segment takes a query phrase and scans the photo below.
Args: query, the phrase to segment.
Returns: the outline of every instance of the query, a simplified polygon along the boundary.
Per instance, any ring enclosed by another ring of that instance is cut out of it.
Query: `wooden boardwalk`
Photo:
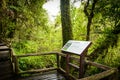
[[[46,72],[42,74],[38,73],[33,75],[29,77],[20,77],[16,80],[67,80],[60,74],[56,72],[58,71],[52,71],[50,72]]]
[[[100,79],[105,80],[118,80],[118,79],[117,75],[118,71],[116,68],[112,68],[101,64],[85,60],[87,61],[84,62],[88,65],[94,66],[103,70],[104,70],[103,72],[90,76],[80,79],[79,77],[79,79],[69,74],[69,66],[70,66],[79,70],[80,69],[79,66],[74,65],[68,61],[70,60],[68,59],[73,59],[79,62],[81,60],[77,58],[71,56],[71,57],[67,55],[66,54],[53,52],[36,54],[19,55],[13,55],[12,49],[11,49],[3,44],[1,42],[0,44],[0,80],[102,80]],[[43,56],[45,55],[56,55],[56,58],[57,68],[38,69],[36,70],[20,71],[19,72],[18,59],[22,57],[37,56]],[[60,60],[59,58],[61,57],[65,57],[67,61],[67,65],[66,70],[62,69],[60,66]],[[17,77],[22,74],[22,75],[27,74],[31,74],[31,75],[27,77],[25,76],[26,77],[19,76],[21,77]],[[66,78],[64,77],[65,75],[66,77]]]
[[[11,61],[10,49],[6,46],[5,47],[3,43],[0,43],[0,80],[13,80],[13,67]]]

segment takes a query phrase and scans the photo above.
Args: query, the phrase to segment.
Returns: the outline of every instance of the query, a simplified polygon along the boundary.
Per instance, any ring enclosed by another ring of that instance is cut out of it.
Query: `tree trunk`
[[[90,27],[92,22],[92,18],[88,18],[87,29],[86,41],[89,41],[90,39]]]
[[[70,12],[70,0],[61,0],[61,6],[60,4],[61,11],[61,15],[62,29],[62,35],[63,41],[63,45],[69,40],[71,40],[73,36],[72,31],[71,21]]]
[[[61,15],[62,29],[62,33],[63,45],[69,40],[71,40],[73,36],[72,31],[71,21],[70,12],[70,0],[61,0],[60,4],[62,5],[60,5],[61,11]],[[61,66],[64,70],[65,68],[66,61],[64,57],[62,57],[61,60]]]
[[[89,41],[90,39],[90,29],[92,22],[93,16],[94,18],[94,13],[95,5],[97,2],[97,0],[93,0],[91,10],[89,14],[88,9],[90,1],[91,0],[87,0],[87,1],[84,7],[84,12],[88,19],[87,28],[86,41]]]

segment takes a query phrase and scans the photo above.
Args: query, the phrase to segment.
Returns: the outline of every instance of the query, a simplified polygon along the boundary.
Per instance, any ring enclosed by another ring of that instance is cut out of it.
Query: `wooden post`
[[[67,79],[69,79],[69,62],[70,54],[68,52],[66,55],[66,69]]]
[[[15,74],[18,75],[19,71],[19,69],[18,60],[16,56],[14,56],[14,62],[15,66],[14,64],[15,68]]]
[[[84,53],[80,55],[80,59],[79,70],[79,79],[84,77],[84,70],[85,60],[84,62],[85,58],[84,54],[85,56],[85,54]]]
[[[59,70],[60,65],[59,54],[56,54],[57,62],[57,67]]]

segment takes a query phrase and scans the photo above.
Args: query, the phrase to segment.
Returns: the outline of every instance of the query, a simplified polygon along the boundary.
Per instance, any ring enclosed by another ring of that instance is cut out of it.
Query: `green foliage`
[[[120,66],[120,61],[119,60],[120,56],[119,52],[120,54],[120,42],[117,43],[117,48],[115,45],[114,47],[112,46],[111,45],[107,51],[107,55],[106,52],[102,52],[104,53],[100,55],[99,56],[96,61],[103,64],[113,67],[117,67]],[[118,39],[119,41],[120,39],[120,38]],[[104,54],[104,58],[103,56]],[[119,34],[119,36],[120,36],[120,35]]]
[[[34,41],[21,41],[23,42],[18,42],[13,44],[16,54],[20,54],[27,53],[37,52],[38,47],[38,43]]]
[[[53,55],[51,56],[44,56],[36,57],[32,57],[20,58],[19,61],[19,66],[20,70],[25,71],[26,70],[37,69],[41,69],[45,68],[54,67],[56,66],[56,58],[54,57],[57,57]]]
[[[45,0],[18,0],[18,1],[11,2],[13,1],[8,1],[8,8],[12,9],[16,14],[15,15],[15,20],[16,18],[15,25],[16,26],[13,26],[12,25],[12,22],[11,24],[9,19],[7,24],[6,22],[7,25],[10,25],[7,27],[11,29],[10,30],[13,28],[15,32],[13,33],[15,34],[13,38],[12,39],[12,47],[13,47],[16,54],[25,54],[30,53],[43,52],[54,51],[52,50],[58,51],[60,50],[62,41],[61,38],[61,29],[58,29],[53,26],[50,26],[52,25],[48,23],[48,15],[44,9],[42,7],[45,2]],[[55,61],[54,59],[55,57],[53,56],[49,56],[51,57],[40,57],[36,58],[32,57],[23,59],[20,59],[19,62],[20,69],[25,70],[31,69],[34,68],[40,68],[47,67],[51,66],[56,65],[54,61]],[[5,21],[1,22],[5,24],[5,23]],[[12,26],[13,27],[9,27],[10,26]],[[17,4],[12,4],[15,3]],[[4,29],[7,30],[9,29]]]
[[[16,54],[23,54],[32,53],[43,52],[56,51],[60,51],[60,50],[62,46],[62,36],[61,21],[61,17],[62,16],[58,15],[54,23],[49,22],[47,13],[42,7],[45,2],[45,0],[3,0],[4,2],[5,3],[0,2],[0,38],[5,38],[8,40],[10,37],[12,42],[12,46],[14,49]],[[88,54],[92,56],[94,59],[94,61],[103,64],[113,67],[119,67],[120,65],[120,59],[119,61],[120,55],[120,41],[120,34],[119,36],[120,28],[120,4],[119,0],[107,0],[103,1],[99,0],[95,8],[94,12],[94,16],[91,27],[91,34],[90,39],[93,43],[89,51],[88,50]],[[82,4],[80,8],[76,8],[71,5],[71,18],[73,34],[73,38],[76,40],[85,40],[87,21],[87,17],[85,17],[85,15],[83,11],[83,8],[84,4]],[[56,66],[56,59],[54,55],[52,56],[46,56],[34,57],[20,58],[19,61],[20,70],[27,70],[32,69],[45,68],[53,66]],[[88,71],[89,75],[97,73],[103,71],[91,66]],[[95,54],[90,54],[91,53],[92,53],[95,52]],[[97,56],[93,55],[97,54]]]
[[[82,6],[79,8],[72,7],[71,12],[71,14],[72,18],[71,16],[72,21],[72,25],[74,38],[76,40],[85,40],[86,30],[87,19],[84,14]]]

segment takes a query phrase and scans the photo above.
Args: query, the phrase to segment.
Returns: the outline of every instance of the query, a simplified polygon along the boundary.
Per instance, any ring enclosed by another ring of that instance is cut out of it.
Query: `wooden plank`
[[[7,75],[13,75],[13,71],[9,70],[5,70],[1,72],[0,71],[0,76],[4,76],[3,77]]]
[[[75,65],[76,64],[69,63],[69,65],[79,70],[79,66]]]
[[[64,76],[65,76],[65,78],[67,78],[67,76],[70,76],[68,77],[70,78],[65,80],[77,80],[74,76],[70,75],[72,74],[66,75],[66,71],[64,69],[60,68],[59,67],[58,72]]]
[[[10,60],[6,61],[0,62],[0,80],[14,80],[12,79],[14,75],[13,74],[13,69],[12,64]]]
[[[19,74],[31,73],[35,73],[44,72],[48,71],[57,70],[57,68],[44,68],[46,69],[42,69],[30,70],[19,72]]]
[[[3,67],[7,66],[11,65],[11,61],[9,59],[8,61],[0,62],[0,68],[5,68]]]
[[[9,51],[0,51],[0,59],[5,58],[9,58],[10,56],[10,55]]]
[[[33,53],[20,55],[13,55],[19,58],[20,57],[24,57],[33,56],[37,56],[48,55],[57,54],[57,52],[50,52],[46,53]]]
[[[76,57],[72,56],[69,58],[76,61],[79,63],[80,59]]]
[[[5,43],[0,43],[0,46],[5,46]]]
[[[0,51],[4,51],[9,50],[7,51],[11,50],[6,46],[0,46]]]
[[[59,54],[59,56],[66,57],[66,54],[58,52],[57,54]]]
[[[94,66],[101,69],[106,70],[111,69],[111,67],[101,64],[87,60],[85,60],[85,63],[89,65]],[[79,58],[78,58],[71,56],[70,55],[70,59],[73,59],[77,61],[78,62],[79,62]],[[65,58],[66,55],[62,53],[57,53],[61,56],[64,56]]]
[[[79,80],[99,80],[106,77],[111,75],[115,73],[116,71],[117,73],[117,69],[116,68],[112,68],[112,69],[102,72],[98,74],[97,74],[87,77],[80,79],[76,79]]]
[[[7,74],[9,75],[0,76],[0,80],[15,80],[14,77],[14,75],[12,74]]]
[[[60,74],[55,70],[53,71],[45,72],[42,74],[38,73],[27,77],[22,77],[21,79],[21,77],[18,79],[16,80],[65,80],[65,77]]]
[[[63,80],[63,77],[59,75],[55,74],[48,74],[46,75],[42,75],[41,77],[41,75],[38,77],[36,78],[43,80]],[[35,78],[34,77],[34,79],[35,79]]]
[[[5,60],[11,59],[10,58],[11,54],[10,53],[11,49],[10,51],[9,47],[5,46],[0,46],[0,61]]]
[[[13,73],[12,63],[9,61],[3,61],[5,62],[0,62],[0,76],[2,76],[3,74],[3,76],[7,74],[9,74]]]
[[[112,68],[105,65],[100,64],[95,62],[93,62],[86,60],[86,62],[85,60],[86,64],[97,67],[98,68],[105,70],[108,70]]]
[[[8,51],[0,51],[0,55],[7,54],[10,52]]]
[[[106,70],[111,69],[111,67],[101,64],[87,60],[85,60],[85,63],[89,65],[94,66],[101,69]],[[78,62],[79,62],[79,58],[75,58],[77,57],[70,56],[70,59],[73,59],[77,61]],[[57,53],[60,55],[58,56],[62,56],[66,57],[66,55],[62,53]]]

